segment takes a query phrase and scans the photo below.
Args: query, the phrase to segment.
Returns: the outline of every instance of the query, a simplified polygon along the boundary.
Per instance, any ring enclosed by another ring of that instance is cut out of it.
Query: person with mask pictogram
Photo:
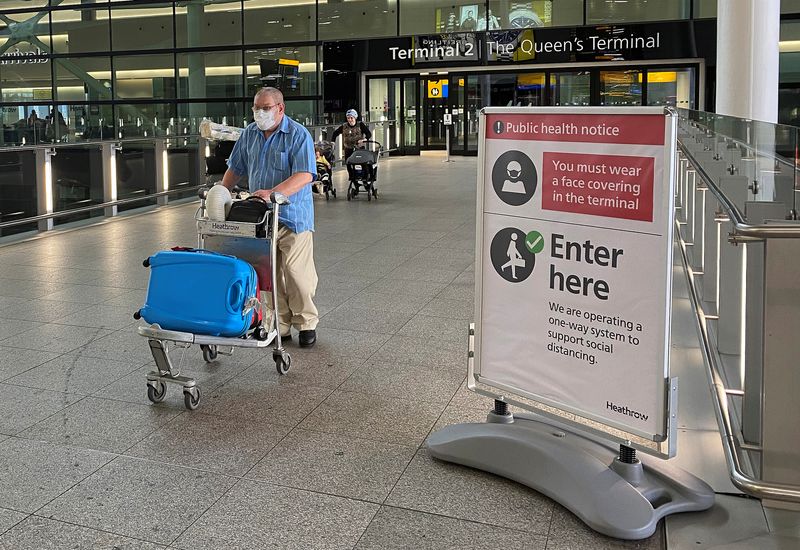
[[[277,239],[277,281],[273,281],[273,291],[278,293],[279,316],[278,323],[282,339],[291,339],[291,326],[299,331],[299,343],[301,347],[311,347],[316,341],[316,328],[319,318],[317,309],[313,301],[318,281],[313,254],[314,212],[311,185],[316,179],[316,164],[313,141],[307,129],[287,116],[282,92],[275,88],[265,87],[255,95],[252,107],[254,122],[245,127],[231,153],[222,183],[231,190],[243,177],[247,176],[250,193],[268,201],[273,190],[288,197],[291,203],[280,208],[279,229]]]

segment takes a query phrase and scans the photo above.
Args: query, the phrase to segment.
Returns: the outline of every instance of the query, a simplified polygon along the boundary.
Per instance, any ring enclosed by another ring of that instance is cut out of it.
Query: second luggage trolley
[[[200,391],[194,378],[181,375],[181,369],[186,350],[194,344],[200,345],[205,362],[214,361],[219,354],[232,355],[234,348],[264,348],[274,345],[272,353],[278,373],[284,375],[291,367],[291,358],[282,345],[278,322],[279,307],[275,290],[276,272],[276,242],[280,206],[289,204],[289,200],[282,194],[273,192],[270,197],[269,208],[260,222],[254,223],[209,220],[207,216],[205,200],[208,188],[200,190],[201,205],[195,216],[198,234],[198,248],[226,253],[251,263],[261,277],[267,273],[272,283],[272,302],[270,309],[259,296],[257,307],[261,307],[262,323],[243,337],[218,337],[163,329],[157,324],[138,327],[138,333],[147,339],[158,370],[147,373],[147,396],[152,403],[160,402],[165,398],[167,382],[183,386],[184,402],[187,409],[194,410],[199,406]],[[177,348],[181,350],[181,358],[176,368],[169,352]],[[268,322],[265,314],[271,312]]]

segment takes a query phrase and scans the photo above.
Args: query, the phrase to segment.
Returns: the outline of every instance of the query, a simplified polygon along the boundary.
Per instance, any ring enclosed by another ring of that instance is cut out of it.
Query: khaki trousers
[[[279,313],[278,327],[282,335],[288,334],[292,325],[299,331],[315,329],[319,320],[318,311],[313,301],[318,281],[313,254],[313,232],[307,231],[298,234],[281,225],[278,232],[276,256],[277,262],[277,277],[273,289],[277,291]]]

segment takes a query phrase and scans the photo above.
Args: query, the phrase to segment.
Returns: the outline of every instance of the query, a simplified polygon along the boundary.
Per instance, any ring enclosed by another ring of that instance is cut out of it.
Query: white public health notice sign
[[[659,442],[667,436],[668,361],[671,293],[675,119],[660,108],[487,108],[483,110],[479,172],[475,374],[482,383],[563,409]]]

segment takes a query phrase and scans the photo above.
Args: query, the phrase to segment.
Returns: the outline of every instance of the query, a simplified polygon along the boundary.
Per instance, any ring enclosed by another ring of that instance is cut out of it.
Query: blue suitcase
[[[209,251],[192,249],[185,251],[161,251],[152,256],[145,262],[151,269],[146,301],[139,313],[149,324],[157,324],[163,329],[213,336],[236,337],[244,335],[250,327],[253,319],[253,311],[245,311],[252,297],[258,298],[258,284],[256,272],[250,264],[238,258]]]

